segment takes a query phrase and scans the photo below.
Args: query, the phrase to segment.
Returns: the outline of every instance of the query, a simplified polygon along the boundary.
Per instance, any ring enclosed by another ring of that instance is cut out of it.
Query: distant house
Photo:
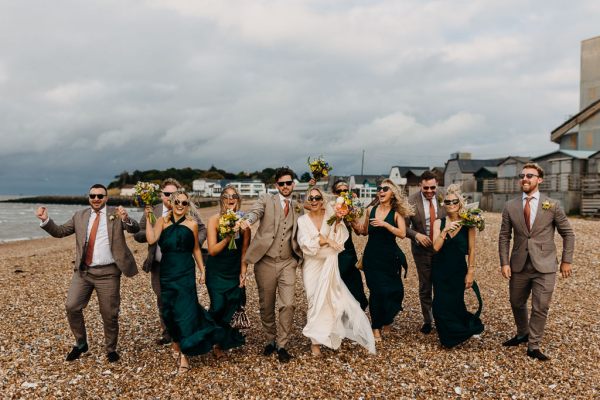
[[[400,166],[392,166],[390,170],[389,179],[393,181],[395,184],[403,186],[409,185],[412,183],[414,184],[414,176],[418,174],[420,176],[421,173],[429,169],[429,167],[409,166]],[[412,182],[408,181],[407,174],[412,177]]]
[[[201,178],[193,181],[192,186],[193,194],[197,196],[204,197],[219,197],[221,190],[221,186],[218,180]]]
[[[370,202],[370,200],[376,196],[377,192],[377,185],[382,181],[389,177],[384,175],[351,175],[349,181],[350,189],[356,192],[358,197],[364,202]]]
[[[130,197],[134,195],[135,194],[135,190],[134,185],[128,184],[127,185],[123,185],[120,189],[120,191],[119,195],[123,197]]]
[[[451,159],[447,161],[444,171],[444,183],[446,187],[452,184],[460,184],[463,192],[468,193],[477,192],[477,181],[474,174],[482,167],[497,167],[498,165],[504,158],[492,159],[471,159],[471,153],[455,153],[451,155]]]
[[[473,175],[475,179],[476,183],[476,189],[475,191],[479,192],[483,192],[484,184],[485,180],[493,179],[497,178],[498,174],[498,166],[485,166],[478,169]]]

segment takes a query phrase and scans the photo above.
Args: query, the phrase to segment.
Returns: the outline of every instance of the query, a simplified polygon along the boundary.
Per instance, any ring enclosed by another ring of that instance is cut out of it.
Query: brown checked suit
[[[433,320],[432,309],[432,296],[431,263],[434,252],[432,247],[424,247],[415,239],[418,233],[426,235],[426,216],[421,191],[409,196],[409,202],[415,206],[415,215],[406,218],[407,235],[411,240],[411,249],[413,257],[415,261],[419,282],[419,296],[424,322],[432,324]],[[435,196],[432,200],[437,204],[437,215],[433,219],[440,219],[445,217],[446,213],[444,207],[438,202]]]
[[[48,219],[41,227],[53,237],[62,238],[75,233],[76,239],[76,250],[74,271],[66,302],[66,310],[69,324],[79,346],[87,342],[87,337],[83,314],[83,310],[87,305],[95,288],[100,311],[103,321],[106,353],[116,351],[119,327],[118,320],[120,302],[120,274],[130,277],[134,276],[138,271],[134,257],[126,243],[124,232],[135,233],[140,229],[137,222],[132,220],[128,223],[122,222],[115,214],[115,208],[108,207],[105,214],[107,227],[108,239],[114,263],[106,265],[87,267],[81,262],[84,255],[91,209],[89,208],[76,212],[71,219],[61,225],[57,225],[52,219]]]
[[[268,194],[259,198],[252,208],[245,217],[251,223],[261,221],[246,253],[245,259],[250,264],[254,264],[254,271],[258,289],[262,325],[265,331],[269,342],[276,341],[277,347],[286,348],[293,324],[293,315],[295,307],[295,290],[296,268],[302,261],[302,252],[296,240],[297,226],[297,221],[303,210],[295,201],[291,201],[289,212],[287,218],[281,206],[279,194]],[[276,292],[279,291],[279,320],[276,328],[275,322]]]
[[[575,236],[567,217],[557,202],[540,193],[537,207],[537,211],[530,231],[527,227],[524,215],[524,201],[521,196],[506,203],[502,215],[502,223],[499,235],[499,254],[501,265],[510,265],[511,271],[509,290],[511,305],[519,337],[529,335],[529,350],[538,349],[544,330],[558,269],[557,251],[554,240],[556,230],[563,240],[562,262],[572,263],[573,257]],[[527,310],[527,303],[530,293],[532,294],[532,309],[530,319]],[[511,237],[513,241],[512,252],[510,248]]]

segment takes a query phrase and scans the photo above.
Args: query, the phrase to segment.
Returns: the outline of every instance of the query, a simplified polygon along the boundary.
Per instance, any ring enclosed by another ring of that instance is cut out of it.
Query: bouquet
[[[159,202],[159,185],[154,183],[138,181],[134,187],[135,192],[134,197],[134,201],[135,205],[139,207],[152,206]],[[156,219],[153,213],[150,213],[149,217],[151,224],[156,224]]]
[[[218,231],[222,238],[228,235],[232,235],[232,237],[229,244],[228,249],[232,250],[237,248],[235,241],[235,237],[236,232],[235,227],[236,223],[243,217],[243,213],[241,211],[235,212],[232,210],[227,210],[219,219],[218,227]]]
[[[337,215],[341,214],[344,221],[349,222],[354,221],[362,216],[364,212],[364,208],[360,201],[353,196],[351,192],[341,192],[339,196],[336,199],[335,206],[334,206],[336,213],[327,220],[328,225],[333,225],[337,219]]]
[[[480,231],[484,230],[485,226],[485,220],[482,214],[482,210],[476,207],[467,208],[467,207],[460,212],[459,215],[461,219],[460,224],[463,226],[472,227],[476,227]]]
[[[317,181],[324,177],[327,177],[329,173],[333,168],[324,160],[322,156],[319,157],[311,161],[310,156],[307,161],[312,174],[313,178]]]

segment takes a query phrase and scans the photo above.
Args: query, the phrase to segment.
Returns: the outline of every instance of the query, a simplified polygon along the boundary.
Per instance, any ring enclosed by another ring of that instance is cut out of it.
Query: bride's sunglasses
[[[177,199],[173,201],[173,204],[176,205],[188,206],[190,204],[189,202],[185,200],[181,201]]]
[[[310,196],[307,198],[309,202],[318,201],[322,201],[323,199],[323,197],[318,195],[316,196]]]
[[[444,205],[457,205],[461,202],[459,201],[461,200],[455,199],[451,200],[445,200],[443,201]]]

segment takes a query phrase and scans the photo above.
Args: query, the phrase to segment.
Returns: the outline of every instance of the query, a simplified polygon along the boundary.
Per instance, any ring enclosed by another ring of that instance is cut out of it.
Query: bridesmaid
[[[220,196],[220,212],[209,219],[207,232],[208,250],[209,254],[206,269],[206,284],[210,300],[209,312],[212,317],[225,331],[225,339],[213,348],[216,358],[225,356],[224,350],[240,346],[245,343],[245,339],[238,329],[230,327],[231,317],[241,304],[246,282],[247,264],[243,260],[250,241],[250,229],[241,230],[235,237],[236,249],[228,249],[232,236],[221,236],[218,230],[219,218],[229,210],[236,212],[240,210],[241,202],[240,196],[235,187],[226,185]]]
[[[338,262],[340,274],[343,281],[355,299],[359,302],[362,309],[365,310],[368,305],[368,301],[364,291],[362,277],[360,271],[356,266],[358,260],[357,255],[352,238],[352,231],[358,234],[360,233],[360,221],[354,221],[351,223],[345,223],[350,234],[344,245],[344,250],[338,254]],[[333,193],[337,196],[344,192],[349,192],[349,184],[343,180],[337,180],[332,187]]]
[[[459,213],[464,206],[464,200],[458,185],[454,184],[448,187],[444,201],[447,217],[441,220],[436,220],[434,226],[434,239],[433,248],[436,253],[432,260],[432,280],[434,292],[433,305],[433,314],[438,335],[442,345],[449,348],[468,340],[471,336],[479,334],[484,331],[484,326],[479,317],[482,307],[482,302],[478,286],[474,281],[475,259],[475,247],[476,227],[461,226]],[[472,287],[479,301],[479,308],[474,315],[467,310],[464,300],[464,291]]]
[[[173,339],[172,347],[178,361],[179,373],[189,372],[190,367],[188,357],[209,352],[215,344],[222,340],[222,330],[212,319],[208,313],[198,302],[195,274],[195,267],[200,271],[200,283],[204,283],[204,267],[198,241],[198,225],[192,217],[195,209],[188,195],[181,189],[170,195],[171,210],[166,216],[158,218],[152,229],[146,229],[146,238],[149,245],[159,242],[162,253],[160,276],[160,294],[163,305],[161,314],[169,334]],[[151,205],[145,208],[147,226],[152,227],[149,217],[153,211]]]
[[[379,204],[373,207],[367,214],[360,233],[369,235],[363,256],[363,270],[370,293],[369,304],[373,334],[376,341],[381,341],[382,333],[389,333],[394,319],[398,312],[402,310],[404,291],[401,273],[402,267],[407,268],[407,263],[405,255],[396,243],[396,238],[405,238],[406,232],[405,217],[415,214],[413,208],[397,186],[390,179],[385,179],[377,189]]]

